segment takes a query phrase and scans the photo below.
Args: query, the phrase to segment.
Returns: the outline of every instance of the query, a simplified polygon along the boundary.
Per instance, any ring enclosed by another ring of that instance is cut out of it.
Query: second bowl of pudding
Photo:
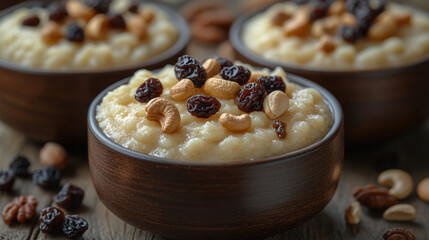
[[[106,87],[120,79],[130,75],[141,68],[155,69],[172,62],[184,52],[189,40],[189,30],[185,21],[174,11],[160,4],[148,3],[137,5],[129,1],[100,1],[100,6],[90,4],[98,1],[82,1],[71,0],[53,3],[32,1],[20,4],[0,12],[0,75],[0,119],[15,129],[34,139],[42,141],[75,141],[85,139],[86,133],[86,113],[91,100]]]
[[[233,66],[224,59],[209,59],[202,66],[194,59],[188,56],[182,56],[175,67],[168,66],[156,72],[144,70],[137,72],[133,77],[112,85],[95,98],[88,112],[88,142],[90,169],[95,188],[100,198],[110,211],[128,223],[161,236],[177,239],[255,239],[275,234],[300,224],[323,209],[335,193],[341,171],[344,151],[343,138],[343,117],[340,105],[330,93],[318,85],[294,75],[287,75],[279,68],[273,71],[252,69],[237,63]]]

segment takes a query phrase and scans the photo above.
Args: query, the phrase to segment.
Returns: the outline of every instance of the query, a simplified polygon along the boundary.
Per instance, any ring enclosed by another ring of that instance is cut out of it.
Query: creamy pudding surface
[[[292,2],[285,2],[276,4],[249,19],[244,25],[242,33],[242,41],[247,48],[254,53],[266,59],[281,63],[304,66],[319,69],[372,69],[376,68],[398,66],[413,62],[429,54],[429,15],[406,6],[393,3],[389,3],[385,6],[370,10],[375,12],[380,11],[379,15],[365,16],[359,16],[359,8],[368,0],[362,0],[355,9],[348,4],[355,1],[334,1],[320,17],[313,12],[314,6],[309,4],[299,5]]]
[[[103,1],[87,1],[69,0],[63,3],[59,1],[45,8],[39,7],[23,7],[15,10],[0,19],[0,59],[24,67],[57,70],[69,70],[104,69],[110,67],[117,67],[137,64],[145,61],[164,52],[172,46],[178,38],[178,32],[166,13],[156,5],[145,3],[133,6],[130,0],[114,0],[103,9],[98,6],[88,6],[86,2],[103,4]],[[51,9],[57,7],[57,12],[53,14]]]
[[[252,74],[265,75],[273,75],[281,77],[286,85],[286,101],[281,103],[286,105],[286,109],[278,116],[270,115],[272,119],[268,118],[267,110],[259,111],[253,111],[246,113],[239,109],[237,105],[237,93],[229,99],[216,97],[221,105],[218,111],[207,118],[202,118],[191,115],[187,107],[187,99],[177,101],[172,98],[172,88],[185,80],[178,81],[173,66],[167,66],[155,74],[147,70],[141,70],[135,73],[128,84],[118,87],[106,95],[97,109],[96,118],[102,131],[111,139],[122,146],[138,152],[164,158],[198,162],[229,162],[247,160],[254,160],[266,157],[274,156],[296,150],[307,146],[323,138],[333,125],[333,117],[328,106],[324,101],[320,93],[311,88],[303,88],[288,81],[285,72],[277,67],[272,73],[267,70],[255,71],[247,65]],[[158,78],[163,87],[162,93],[157,99],[166,100],[174,105],[180,115],[180,125],[171,133],[165,133],[159,122],[147,119],[147,103],[137,102],[135,95],[140,85],[152,78]],[[235,116],[246,115],[250,117],[251,123],[246,129],[237,131],[231,130],[222,123],[221,116],[227,112]],[[221,79],[218,73],[209,77],[204,86],[196,89],[193,95],[198,94],[210,96],[207,92],[211,92],[208,86],[210,79]],[[274,120],[279,120],[285,123],[286,136],[284,139],[280,138],[273,126]]]

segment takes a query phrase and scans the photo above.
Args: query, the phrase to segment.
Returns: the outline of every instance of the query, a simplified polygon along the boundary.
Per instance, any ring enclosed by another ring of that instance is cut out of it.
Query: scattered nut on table
[[[413,181],[410,175],[406,172],[402,170],[398,169],[390,169],[383,171],[378,177],[378,183],[385,186],[390,187],[389,193],[393,196],[398,199],[403,199],[407,197],[412,193],[413,189]]]
[[[37,205],[38,203],[36,199],[32,196],[21,196],[16,198],[15,198],[9,203],[4,207],[2,215],[3,220],[5,224],[8,224],[15,220],[21,223],[27,222],[33,218],[35,214]]]
[[[424,179],[418,184],[417,191],[417,193],[419,197],[423,200],[427,202],[429,202],[429,177]]]
[[[416,219],[417,217],[417,212],[416,208],[411,205],[407,204],[398,204],[389,208],[383,213],[383,217],[385,220],[392,221],[412,221]]]
[[[358,224],[360,221],[361,210],[361,206],[359,202],[355,202],[353,203],[347,207],[345,216],[346,218],[346,222],[350,224]]]
[[[375,209],[382,209],[390,207],[396,204],[397,204],[397,199],[391,195],[390,195],[388,191],[384,189],[376,188],[376,186],[372,184],[370,184],[369,186],[356,188],[353,194],[353,195],[356,199],[361,204],[370,208]]]
[[[391,228],[393,229],[389,229],[383,236],[384,240],[416,240],[416,238],[413,233],[408,230],[401,228]]]
[[[67,166],[68,163],[66,150],[60,145],[56,143],[51,142],[47,142],[40,151],[39,155],[39,159],[42,165],[47,166],[53,166],[61,170],[64,170]]]

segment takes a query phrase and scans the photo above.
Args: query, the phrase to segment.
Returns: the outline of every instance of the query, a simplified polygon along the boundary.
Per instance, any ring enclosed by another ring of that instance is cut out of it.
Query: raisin
[[[226,67],[230,67],[234,65],[228,58],[224,58],[216,56],[217,57],[214,57],[218,62],[221,66],[221,70],[222,69]]]
[[[286,86],[283,80],[280,76],[260,76],[257,81],[259,83],[263,85],[267,93],[267,95],[274,91],[279,90],[283,92],[287,91],[286,90]]]
[[[66,26],[66,31],[65,35],[66,37],[69,41],[78,42],[83,42],[85,37],[84,30],[75,22],[73,22]]]
[[[21,156],[17,156],[10,164],[10,170],[12,170],[15,175],[23,177],[28,175],[28,169],[30,165],[30,164],[29,160],[25,157]]]
[[[85,0],[85,4],[90,7],[94,9],[97,13],[101,13],[104,14],[108,12],[110,3],[111,3],[111,0]]]
[[[187,108],[191,115],[201,118],[208,118],[216,113],[220,110],[221,104],[215,97],[210,96],[198,95],[194,95],[187,100]]]
[[[118,14],[113,14],[115,15],[110,15],[108,16],[109,22],[109,26],[113,29],[126,29],[126,23],[122,15]]]
[[[53,2],[53,3],[49,5],[48,10],[49,19],[53,21],[59,22],[65,19],[68,15],[67,9],[66,8],[64,4],[60,2]]]
[[[62,188],[54,197],[54,202],[59,206],[67,210],[72,210],[77,209],[80,205],[81,207],[82,200],[84,196],[84,191],[80,188],[72,184],[71,184],[66,183]]]
[[[40,23],[40,18],[38,16],[32,15],[34,16],[31,16],[25,19],[22,23],[23,26],[35,27],[39,25]]]
[[[198,61],[194,58],[188,55],[184,55],[178,58],[178,60],[174,67],[176,77],[179,81],[183,79],[189,79],[193,82],[195,87],[197,88],[201,88],[204,84],[206,80],[207,76],[207,72],[206,71]]]
[[[220,73],[221,77],[226,80],[237,82],[239,85],[243,85],[247,83],[250,78],[251,74],[250,70],[247,67],[234,65],[235,66],[227,67],[223,68]]]
[[[0,190],[4,190],[6,191],[11,190],[15,181],[15,175],[13,171],[11,170],[4,170],[0,171]]]
[[[143,102],[148,102],[152,99],[158,97],[162,94],[163,88],[162,84],[161,83],[157,78],[149,78],[138,87],[136,91],[135,98],[138,102],[145,103]]]
[[[59,209],[54,207],[48,207],[44,209],[43,209],[40,215],[39,222],[39,229],[44,233],[57,233],[61,231],[65,216],[63,212]]]
[[[277,136],[281,139],[285,139],[287,134],[286,129],[286,123],[283,122],[279,120],[277,120],[273,122],[273,128],[275,129]]]
[[[352,43],[353,43],[360,39],[362,36],[358,28],[351,26],[341,26],[338,31],[340,36],[346,41]]]
[[[253,83],[248,83],[244,85],[242,89],[240,91],[237,98],[238,106],[239,109],[245,112],[260,111],[263,109],[263,102],[266,95],[266,92],[262,84],[261,84],[257,82],[251,82]]]
[[[355,16],[358,21],[359,25],[360,34],[365,35],[373,22],[385,9],[386,2],[384,0],[377,2],[380,4],[374,8],[375,9],[371,8],[371,4],[370,4],[369,0],[348,0],[346,5],[347,11],[351,13]]]
[[[32,177],[34,185],[35,184],[39,185],[44,188],[47,189],[53,189],[58,187],[61,179],[61,171],[56,168],[52,166],[47,166],[39,170],[34,171]]]
[[[330,0],[312,0],[311,2],[313,6],[310,14],[310,19],[314,21],[321,18],[325,17],[332,3],[332,1]]]
[[[81,237],[88,228],[88,222],[84,219],[77,215],[67,215],[64,220],[62,227],[62,230],[65,235],[69,238],[77,238]]]
[[[137,3],[133,3],[128,7],[128,11],[135,14],[139,11],[138,10],[139,7]]]

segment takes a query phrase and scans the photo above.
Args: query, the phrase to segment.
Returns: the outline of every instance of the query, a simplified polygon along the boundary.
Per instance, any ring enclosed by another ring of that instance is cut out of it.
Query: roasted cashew
[[[390,169],[382,172],[378,177],[378,183],[385,186],[390,187],[389,193],[393,196],[398,199],[403,199],[407,197],[412,193],[413,189],[413,181],[410,175],[406,172],[402,170],[398,169]]]
[[[92,17],[96,15],[96,14],[95,10],[87,6],[83,3],[81,1],[73,0],[69,0],[66,4],[66,8],[69,16],[73,18],[82,19],[86,19],[84,20],[89,21]]]
[[[333,38],[327,35],[325,35],[321,37],[320,42],[319,48],[324,52],[326,53],[330,53],[336,49],[336,43],[335,43]]]
[[[221,66],[217,60],[212,58],[210,58],[205,61],[202,66],[206,69],[207,74],[207,78],[210,78],[216,75],[220,72],[221,68]]]
[[[172,87],[171,87],[170,91],[170,95],[172,99],[177,101],[181,101],[185,100],[194,95],[197,93],[197,90],[194,85],[192,81],[188,79],[182,79]]]
[[[88,23],[85,28],[85,35],[94,40],[99,40],[105,37],[108,31],[109,25],[109,21],[107,16],[103,14],[99,14],[95,16],[88,22]]]
[[[162,129],[163,133],[171,133],[178,129],[181,121],[181,117],[179,111],[175,105],[170,101],[161,97],[157,97],[149,101],[145,108],[146,112],[146,117],[148,120],[160,122]]]
[[[369,29],[368,33],[368,37],[373,40],[384,40],[388,38],[393,36],[396,32],[397,28],[397,23],[396,25],[395,17],[390,14],[385,13],[378,16],[374,23]]]
[[[263,103],[263,108],[266,115],[269,119],[276,119],[282,115],[288,110],[289,106],[289,99],[287,95],[283,92],[278,90],[275,91],[270,93],[265,99]]]
[[[421,181],[420,182],[417,187],[417,193],[419,197],[423,200],[427,202],[429,202],[429,178],[426,178]]]
[[[292,18],[285,22],[283,28],[284,32],[286,36],[304,36],[310,26],[311,21],[310,20],[310,9],[308,8],[303,8],[296,11]]]
[[[60,41],[63,37],[64,35],[62,31],[60,26],[56,23],[51,21],[52,22],[47,23],[45,27],[41,30],[41,35],[43,42],[45,42],[47,44],[55,44]]]
[[[251,74],[251,76],[248,82],[248,83],[252,82],[256,82],[257,81],[259,77],[264,76],[265,76],[268,74],[261,72],[252,71]]]
[[[141,40],[145,39],[147,36],[148,35],[147,30],[147,24],[148,24],[142,17],[136,16],[127,21],[126,25],[128,30],[138,38]]]
[[[207,94],[217,98],[230,99],[231,99],[237,96],[240,90],[241,89],[239,84],[235,82],[221,79],[217,78],[209,78],[205,83],[203,87],[203,89]]]
[[[346,222],[350,224],[358,224],[360,221],[361,210],[361,206],[359,202],[355,202],[353,203],[347,207],[345,216],[346,218]]]
[[[247,114],[243,114],[239,116],[236,116],[229,113],[224,113],[220,116],[219,120],[220,124],[227,129],[233,131],[242,131],[248,129],[251,125],[251,119],[249,115]]]
[[[383,217],[385,220],[394,221],[412,221],[416,219],[417,217],[417,212],[416,208],[411,205],[407,204],[398,204],[389,208],[383,213]]]

